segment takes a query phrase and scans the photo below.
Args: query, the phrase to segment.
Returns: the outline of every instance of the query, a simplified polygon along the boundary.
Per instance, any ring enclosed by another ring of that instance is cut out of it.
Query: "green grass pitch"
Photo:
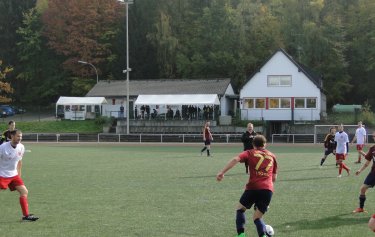
[[[232,237],[236,235],[235,226],[235,206],[242,192],[247,179],[243,164],[238,165],[227,173],[223,181],[218,183],[215,178],[218,171],[235,155],[242,150],[241,144],[226,145],[212,144],[213,159],[200,155],[201,144],[180,145],[134,144],[113,145],[109,144],[24,144],[32,151],[24,154],[23,178],[29,190],[29,199],[30,211],[41,218],[35,223],[20,223],[21,212],[18,201],[18,194],[7,190],[0,192],[0,236],[9,237],[29,236],[107,237],[126,236],[181,237],[202,236]],[[352,170],[352,175],[347,177],[345,170],[341,179],[337,178],[338,172],[332,155],[328,158],[324,167],[319,169],[319,163],[323,150],[321,145],[291,145],[285,146],[269,144],[269,149],[277,155],[279,166],[279,175],[270,209],[263,219],[274,228],[276,237],[303,237],[328,236],[333,237],[374,236],[367,227],[367,222],[375,209],[375,192],[371,188],[368,192],[366,206],[370,213],[351,214],[358,204],[359,188],[370,169],[368,168],[358,177],[353,174],[361,165],[354,164],[356,153],[353,146],[347,163]],[[257,236],[252,220],[252,210],[248,210],[246,232],[249,237]]]

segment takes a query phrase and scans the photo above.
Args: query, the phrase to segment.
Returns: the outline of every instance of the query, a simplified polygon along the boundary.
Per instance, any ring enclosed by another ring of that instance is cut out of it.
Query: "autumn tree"
[[[44,9],[37,6],[29,11],[24,13],[23,25],[17,30],[20,40],[17,44],[19,62],[19,66],[17,72],[17,94],[18,102],[23,103],[31,103],[41,105],[47,105],[58,100],[59,95],[69,95],[71,88],[71,81],[66,79],[70,76],[60,65],[66,58],[58,55],[46,46],[47,39],[42,35],[43,27],[40,16],[43,10]]]
[[[3,63],[1,59],[0,62],[0,103],[7,103],[11,101],[10,95],[13,93],[13,89],[8,81],[7,83],[6,81],[6,75],[13,70],[13,68],[9,66],[3,66]]]
[[[34,7],[36,0],[1,0],[0,3],[0,59],[1,59],[7,62],[7,64],[11,65],[15,73],[7,74],[7,81],[11,84],[14,89],[15,93],[11,95],[13,99],[17,100],[17,96],[18,86],[18,81],[16,77],[19,66],[19,59],[17,56],[17,49],[16,45],[20,38],[16,31],[22,25],[23,13]]]
[[[47,9],[43,14],[42,19],[45,27],[44,34],[48,39],[48,46],[54,50],[59,54],[67,58],[63,63],[64,68],[70,71],[75,75],[95,75],[95,71],[91,68],[80,65],[76,61],[83,60],[89,62],[97,67],[99,75],[103,73],[103,68],[117,58],[116,52],[111,51],[113,40],[119,32],[119,24],[123,24],[122,17],[124,12],[123,6],[114,0],[99,0],[95,1],[89,0],[49,0]]]

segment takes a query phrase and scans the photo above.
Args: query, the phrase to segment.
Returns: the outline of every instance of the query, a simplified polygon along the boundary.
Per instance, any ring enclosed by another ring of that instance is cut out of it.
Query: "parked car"
[[[22,114],[26,112],[26,111],[27,110],[22,107],[14,106],[10,106],[13,110],[15,113],[16,114]]]
[[[0,118],[4,118],[7,117],[7,113],[5,111],[5,109],[4,111],[1,107],[0,110]]]
[[[4,111],[5,111],[7,116],[11,116],[15,115],[15,113],[13,109],[12,110],[11,106],[7,105],[0,105],[0,108]]]

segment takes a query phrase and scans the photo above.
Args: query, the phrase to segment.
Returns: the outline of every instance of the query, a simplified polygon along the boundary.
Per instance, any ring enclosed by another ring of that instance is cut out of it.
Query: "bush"
[[[112,117],[100,116],[95,118],[95,124],[99,125],[100,126],[113,126],[117,124],[115,124],[116,120],[114,117]]]

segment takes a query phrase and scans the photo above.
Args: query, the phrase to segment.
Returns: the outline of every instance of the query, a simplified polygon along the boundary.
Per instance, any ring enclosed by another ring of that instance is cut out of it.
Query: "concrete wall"
[[[145,120],[131,120],[129,126],[130,133],[144,133],[157,134],[164,133],[177,134],[186,133],[197,134],[201,134],[202,132],[204,121],[177,121],[173,120],[169,121]],[[243,133],[246,129],[245,127],[225,126],[218,126],[216,121],[211,121],[211,125],[210,127],[212,132],[217,134],[236,133]],[[116,133],[118,134],[126,134],[126,120],[117,120]],[[254,130],[257,132],[263,132],[261,127],[256,127]]]

